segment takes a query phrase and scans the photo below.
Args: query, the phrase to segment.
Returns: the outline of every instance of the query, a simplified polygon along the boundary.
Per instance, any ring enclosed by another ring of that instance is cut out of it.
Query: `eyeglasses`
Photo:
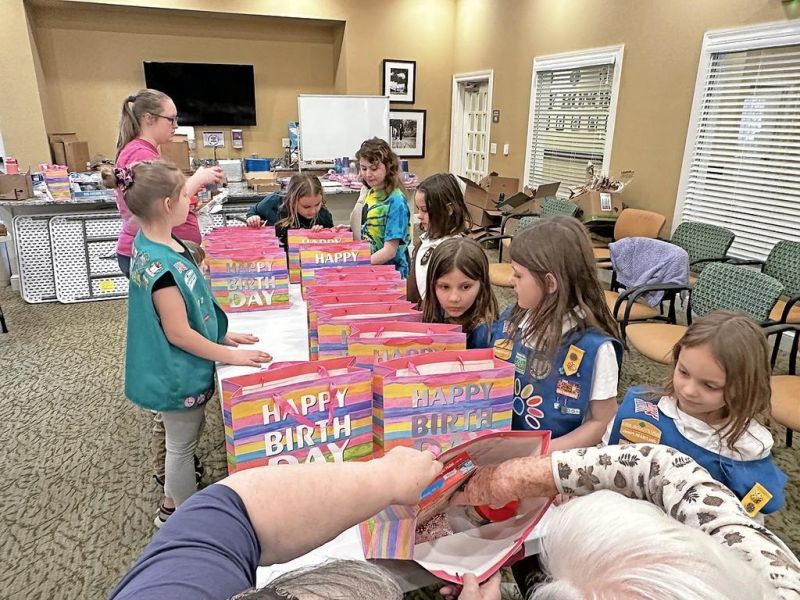
[[[171,122],[173,126],[177,127],[178,125],[178,118],[177,116],[173,117],[169,117],[164,115],[154,113],[150,113],[155,117],[162,118]]]

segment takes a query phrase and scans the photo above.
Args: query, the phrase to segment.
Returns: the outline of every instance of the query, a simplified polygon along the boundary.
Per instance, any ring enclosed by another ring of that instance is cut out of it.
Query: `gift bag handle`
[[[279,393],[275,393],[271,396],[282,412],[292,416],[301,424],[314,428],[317,424],[307,417],[303,415]],[[335,408],[334,404],[338,395],[338,387],[331,383],[328,386],[329,399],[328,404],[328,414],[326,422],[328,426],[332,424],[335,412]],[[328,373],[322,366],[320,372]]]
[[[391,338],[387,339],[382,342],[384,345],[391,346],[404,346],[414,344],[433,344],[433,339],[429,337],[420,337],[418,338]]]

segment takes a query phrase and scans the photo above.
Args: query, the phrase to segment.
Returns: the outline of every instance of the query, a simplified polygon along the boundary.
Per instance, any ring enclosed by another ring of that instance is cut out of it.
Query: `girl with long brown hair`
[[[496,300],[492,291],[488,273],[489,269],[487,257],[478,243],[468,238],[459,237],[443,241],[433,250],[427,272],[426,285],[428,292],[422,302],[423,321],[431,323],[458,323],[467,335],[467,349],[489,347],[491,340],[491,328],[497,318],[498,311]]]
[[[597,444],[616,411],[617,386],[623,349],[616,336],[616,325],[607,307],[598,279],[589,236],[581,223],[572,217],[557,216],[542,220],[515,235],[510,247],[513,286],[518,302],[503,313],[493,333],[495,356],[513,363],[516,368],[512,428],[524,430],[551,430],[554,440],[550,447],[559,450]]]
[[[286,248],[288,229],[306,229],[317,230],[334,227],[332,215],[325,205],[323,189],[320,181],[316,176],[305,174],[298,174],[291,177],[285,193],[276,193],[262,199],[246,213],[247,226],[257,228],[265,224],[274,226],[282,247]]]
[[[782,506],[786,477],[771,460],[772,433],[757,421],[769,415],[771,397],[769,351],[766,339],[759,326],[745,314],[717,310],[692,323],[673,349],[673,372],[661,391],[638,386],[628,391],[604,439],[609,444],[647,441],[671,446],[692,457],[738,496],[750,515],[774,512]]]

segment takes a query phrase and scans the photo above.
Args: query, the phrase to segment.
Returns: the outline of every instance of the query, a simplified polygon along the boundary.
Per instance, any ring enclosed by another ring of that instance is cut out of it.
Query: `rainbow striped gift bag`
[[[230,313],[289,308],[289,298],[289,280],[285,252],[278,246],[264,248],[212,249],[206,259],[212,293],[224,311]]]
[[[468,460],[473,474],[481,468],[500,464],[511,459],[533,456],[545,456],[548,450],[550,431],[505,431],[501,432],[486,432],[441,454],[437,459],[445,465],[442,472],[423,492],[423,500],[415,506],[391,505],[358,525],[365,559],[399,559],[412,560],[440,579],[457,584],[463,583],[463,573],[474,573],[480,582],[486,580],[516,555],[552,503],[552,498],[528,498],[519,504],[516,516],[501,522],[492,522],[479,526],[471,526],[463,511],[456,507],[448,506],[450,499],[459,486],[447,487],[447,480]],[[428,541],[417,538],[418,527],[443,511],[454,530],[451,534]]]
[[[368,460],[372,454],[372,387],[370,370],[356,367],[353,359],[345,358],[327,361],[297,362],[274,365],[263,371],[224,379],[221,384],[227,458],[229,473],[252,467],[288,463],[357,460]]]
[[[353,242],[353,235],[350,230],[334,229],[324,229],[317,231],[313,231],[309,229],[290,229],[287,233],[287,240],[288,262],[290,278],[291,283],[301,283],[300,248],[300,244],[323,244]]]
[[[358,366],[372,368],[373,364],[407,356],[440,351],[466,350],[466,334],[462,332],[461,326],[456,324],[438,324],[407,322],[371,322],[351,325],[348,341],[348,355],[356,358]]]
[[[304,295],[308,281],[313,280],[317,269],[329,267],[345,267],[361,265],[370,267],[370,244],[365,241],[352,241],[350,242],[323,244],[303,244],[299,245],[302,290]]]
[[[318,352],[318,358],[323,359],[332,358],[347,355],[348,348],[347,343],[351,325],[361,322],[388,321],[421,321],[421,312],[414,309],[412,303],[405,301],[395,302],[374,302],[370,304],[361,304],[346,306],[327,306],[317,310]]]
[[[340,306],[363,305],[375,304],[376,300],[394,302],[405,300],[405,293],[398,291],[383,291],[379,297],[370,292],[358,293],[347,293],[319,294],[309,291],[307,295],[309,355],[312,360],[318,359],[318,319],[317,310]]]
[[[430,448],[443,451],[487,431],[508,431],[511,427],[513,397],[514,365],[495,358],[492,348],[471,350],[436,352],[403,357],[373,365],[375,452],[379,455],[397,445],[410,446],[422,450]],[[322,344],[322,330],[319,337]]]

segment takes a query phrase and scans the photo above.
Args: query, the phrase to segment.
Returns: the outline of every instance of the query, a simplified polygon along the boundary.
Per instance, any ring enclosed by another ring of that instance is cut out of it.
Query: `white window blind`
[[[569,188],[584,183],[587,165],[591,162],[597,175],[607,171],[610,151],[622,48],[618,52],[598,51],[534,60],[533,84],[526,165],[526,184],[535,186],[556,181],[562,182],[558,195],[569,196]]]
[[[800,239],[800,44],[711,53],[709,59],[696,116],[695,136],[683,190],[682,220],[707,222],[730,229],[736,236],[730,253],[737,256],[764,259],[777,241],[783,239]]]

